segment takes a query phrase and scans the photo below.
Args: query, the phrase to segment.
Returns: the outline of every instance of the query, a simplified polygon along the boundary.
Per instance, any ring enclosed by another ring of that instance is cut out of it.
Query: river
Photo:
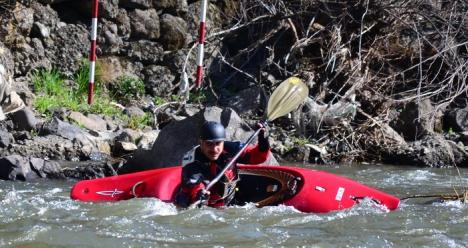
[[[342,211],[323,214],[302,213],[290,207],[281,206],[257,208],[252,205],[222,209],[207,208],[186,210],[177,210],[173,205],[154,199],[135,199],[113,203],[89,203],[73,201],[69,197],[69,192],[75,181],[69,180],[41,180],[32,182],[18,182],[0,181],[0,247],[202,247],[468,247],[468,205],[460,202],[426,203],[427,199],[411,199],[403,201],[398,210],[389,212],[366,201],[358,206]],[[468,185],[468,169],[442,169],[370,165],[364,166],[326,166],[300,165],[342,175],[400,197],[419,194],[454,193],[454,185],[458,190]]]

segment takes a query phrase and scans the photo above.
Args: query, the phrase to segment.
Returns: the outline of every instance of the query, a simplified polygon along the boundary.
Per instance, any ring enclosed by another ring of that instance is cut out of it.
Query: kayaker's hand
[[[209,193],[211,192],[204,189],[203,189],[199,191],[198,191],[197,195],[197,199],[200,201],[201,205],[205,205],[207,204],[211,193]]]
[[[256,125],[257,130],[260,129],[260,131],[258,137],[258,142],[259,150],[262,151],[268,151],[270,147],[269,143],[268,136],[267,126],[260,122]]]

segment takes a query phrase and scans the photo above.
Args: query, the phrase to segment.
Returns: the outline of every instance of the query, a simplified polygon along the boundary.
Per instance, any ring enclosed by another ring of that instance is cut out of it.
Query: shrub
[[[123,76],[119,78],[117,82],[111,90],[111,95],[116,99],[125,102],[129,102],[134,99],[140,99],[145,93],[145,87],[144,83],[141,79],[134,77],[127,76]]]

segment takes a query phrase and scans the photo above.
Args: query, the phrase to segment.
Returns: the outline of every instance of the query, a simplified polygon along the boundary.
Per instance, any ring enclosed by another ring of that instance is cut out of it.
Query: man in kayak
[[[219,207],[234,204],[234,198],[236,190],[236,185],[239,179],[236,163],[228,169],[220,180],[214,186],[210,191],[204,190],[207,184],[218,175],[236,154],[240,151],[244,144],[238,141],[226,141],[226,134],[224,126],[216,122],[208,121],[202,125],[200,132],[200,144],[188,152],[184,155],[182,165],[182,179],[181,188],[176,197],[176,204],[182,207],[187,207],[191,204],[201,199],[206,200],[208,205],[214,207]],[[270,147],[266,133],[265,127],[258,123],[258,128],[261,128],[258,138],[258,144],[248,146],[239,157],[236,162],[247,164],[259,164],[263,162],[268,158],[270,151]]]

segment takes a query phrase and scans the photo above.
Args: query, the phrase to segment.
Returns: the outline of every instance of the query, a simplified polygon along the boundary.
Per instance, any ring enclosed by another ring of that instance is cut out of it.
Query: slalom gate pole
[[[91,105],[93,101],[94,83],[95,72],[96,54],[96,49],[97,29],[98,7],[98,0],[93,0],[92,16],[91,27],[91,33],[90,38],[91,42],[89,58],[89,74],[88,95],[88,104]]]
[[[208,0],[202,0],[200,15],[199,37],[198,46],[197,66],[196,85],[197,88],[200,88],[202,82],[203,76],[203,65],[204,47],[206,31],[206,27],[205,23],[206,19],[207,5]]]

